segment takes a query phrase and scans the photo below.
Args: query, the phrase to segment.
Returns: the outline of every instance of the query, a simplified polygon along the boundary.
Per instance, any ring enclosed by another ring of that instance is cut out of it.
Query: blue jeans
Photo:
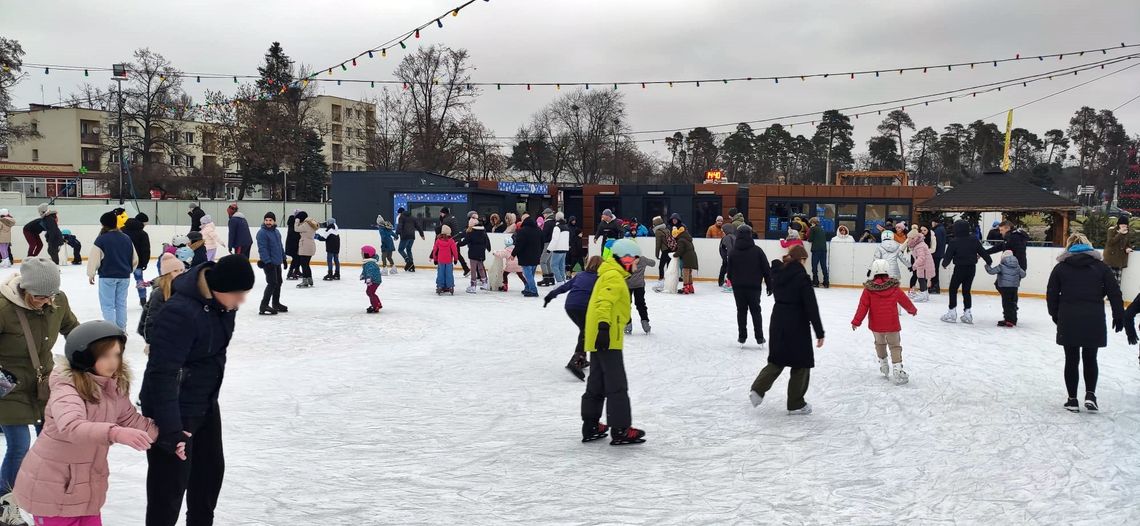
[[[401,239],[399,242],[397,251],[404,260],[407,265],[413,264],[412,253],[411,249],[414,242],[414,238],[408,238],[406,239]]]
[[[555,281],[560,283],[566,281],[566,264],[567,252],[551,252],[550,266],[553,273]]]
[[[537,286],[535,280],[535,272],[537,267],[532,265],[533,266],[522,266],[524,276],[524,280],[526,284],[524,288],[524,292],[538,293]]]
[[[121,329],[125,331],[127,326],[127,306],[126,302],[131,280],[127,278],[100,278],[98,284],[100,306],[104,320],[113,322]]]
[[[454,264],[450,263],[445,264],[437,264],[437,276],[436,280],[437,288],[442,289],[449,289],[454,288]]]
[[[822,266],[823,279],[823,283],[829,284],[829,273],[827,253],[826,251],[811,251],[812,279],[813,283],[819,283],[817,271]]]
[[[334,274],[339,275],[340,269],[339,253],[327,252],[327,266],[329,274]],[[335,271],[334,268],[334,263],[335,265]]]
[[[137,268],[133,270],[133,275],[140,300],[145,301],[147,298],[147,293],[146,288],[142,287],[142,283],[144,282],[144,270]]]
[[[0,473],[2,487],[0,493],[6,494],[12,491],[21,464],[30,446],[31,439],[28,425],[1,425],[6,442],[6,449]],[[42,426],[36,425],[36,431],[37,437],[42,430]]]

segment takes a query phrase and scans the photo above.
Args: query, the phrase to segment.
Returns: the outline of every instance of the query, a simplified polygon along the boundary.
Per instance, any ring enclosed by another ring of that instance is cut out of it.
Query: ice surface
[[[579,398],[585,386],[564,370],[576,332],[558,300],[543,310],[541,299],[523,299],[513,276],[510,293],[463,294],[466,281],[457,275],[457,295],[436,297],[432,270],[384,278],[382,314],[370,315],[356,269],[345,268],[342,282],[316,281],[316,288],[300,291],[287,281],[283,299],[292,311],[275,317],[258,317],[254,303],[240,312],[222,395],[227,471],[216,520],[218,525],[521,524],[949,524],[1136,524],[1140,519],[1140,402],[1135,395],[1140,378],[1136,352],[1117,334],[1101,355],[1100,414],[1064,412],[1063,360],[1042,300],[1023,299],[1018,328],[998,329],[999,298],[975,296],[975,326],[942,324],[946,295],[920,306],[917,319],[904,319],[903,345],[911,383],[897,387],[879,375],[869,331],[849,329],[859,291],[852,289],[818,290],[829,339],[817,358],[808,398],[816,412],[804,418],[785,415],[786,373],[760,408],[752,409],[747,394],[752,379],[765,362],[766,352],[737,345],[732,297],[701,281],[694,296],[647,294],[654,333],[627,336],[626,356],[635,425],[647,429],[647,444],[614,448],[605,441],[580,444]],[[146,456],[117,445],[111,457],[112,486],[103,516],[108,525],[143,525]],[[66,268],[64,287],[82,321],[99,317],[95,288],[86,284],[80,268]],[[127,350],[140,379],[145,360],[136,337]],[[140,311],[136,302],[129,311],[132,328]],[[764,297],[764,316],[771,312],[771,298]]]

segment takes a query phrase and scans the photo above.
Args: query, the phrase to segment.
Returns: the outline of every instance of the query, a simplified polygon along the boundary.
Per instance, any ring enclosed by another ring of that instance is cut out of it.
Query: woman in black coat
[[[535,269],[539,264],[542,252],[542,231],[538,228],[536,220],[532,217],[527,217],[522,223],[521,227],[515,234],[515,240],[512,254],[518,259],[518,264],[522,267],[526,282],[526,286],[522,294],[527,297],[538,297],[537,286],[534,279]]]
[[[295,226],[298,221],[296,217],[300,210],[294,210],[294,213],[287,218],[287,231],[285,241],[285,253],[290,259],[290,264],[287,275],[287,280],[296,280],[300,278],[298,270],[299,266],[298,256],[300,239],[300,233],[296,232]]]
[[[582,243],[582,230],[575,216],[570,216],[568,220],[568,227],[570,235],[570,245],[567,257],[567,270],[572,272],[576,265],[580,265],[584,270],[585,266],[585,255]]]
[[[814,351],[812,345],[812,330],[816,337],[815,347],[822,347],[824,343],[824,331],[813,287],[805,266],[809,253],[800,245],[792,247],[782,261],[774,261],[771,287],[775,300],[769,331],[770,343],[768,362],[753,382],[750,398],[754,406],[760,405],[765,395],[786,366],[791,368],[791,377],[789,381],[787,408],[790,414],[806,415],[812,412],[811,405],[804,401],[810,378],[810,369],[814,367]]]
[[[1066,360],[1064,374],[1068,397],[1064,407],[1071,412],[1079,412],[1077,393],[1080,365],[1083,360],[1086,392],[1085,406],[1088,411],[1099,411],[1095,391],[1098,378],[1097,349],[1107,346],[1107,329],[1103,303],[1106,296],[1112,309],[1114,330],[1120,331],[1125,323],[1121,292],[1112,271],[1102,260],[1102,255],[1092,248],[1085,237],[1077,233],[1069,237],[1066,251],[1057,258],[1059,262],[1052,271],[1047,285],[1047,309],[1057,327],[1056,343],[1064,348]]]
[[[736,240],[732,248],[727,254],[727,275],[732,284],[732,289],[737,311],[738,341],[742,346],[747,340],[747,314],[751,312],[756,340],[759,345],[765,344],[760,306],[762,286],[766,284],[771,294],[771,269],[765,253],[752,239],[753,230],[748,225],[741,225],[736,231]]]

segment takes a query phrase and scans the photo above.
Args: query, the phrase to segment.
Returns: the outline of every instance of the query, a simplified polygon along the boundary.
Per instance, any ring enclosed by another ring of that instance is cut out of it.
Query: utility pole
[[[126,64],[114,64],[112,68],[113,74],[113,79],[118,85],[117,95],[118,103],[118,115],[117,119],[118,133],[119,176],[118,183],[119,206],[124,204],[124,173],[126,169],[126,161],[124,153],[124,148],[123,137],[124,133],[123,122],[123,114],[122,81],[126,80],[127,75]]]
[[[618,184],[618,127],[620,122],[616,117],[613,121],[614,150],[613,155],[614,159],[613,164],[613,174],[614,184]]]

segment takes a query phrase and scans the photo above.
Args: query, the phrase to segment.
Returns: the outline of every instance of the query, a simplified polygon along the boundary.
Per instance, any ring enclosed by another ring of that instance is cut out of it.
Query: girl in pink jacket
[[[451,236],[451,230],[449,226],[443,224],[441,231],[435,242],[430,258],[437,266],[437,276],[436,280],[437,286],[436,293],[441,294],[445,293],[454,294],[454,265],[459,262],[459,250],[457,244]]]
[[[909,233],[907,239],[907,246],[911,251],[913,259],[912,270],[921,290],[917,293],[912,290],[909,295],[914,302],[929,302],[928,281],[935,276],[936,264],[933,259],[930,248],[925,241],[924,235],[917,229]]]
[[[127,335],[112,322],[93,321],[79,325],[68,335],[65,348],[68,364],[54,371],[50,378],[50,397],[46,409],[43,430],[28,453],[18,473],[14,493],[20,507],[33,515],[37,526],[101,526],[100,510],[105,502],[108,485],[107,452],[112,443],[124,444],[140,451],[148,450],[157,436],[157,428],[151,419],[139,415],[129,398],[129,369],[121,359]],[[184,450],[178,453],[184,459]]]

